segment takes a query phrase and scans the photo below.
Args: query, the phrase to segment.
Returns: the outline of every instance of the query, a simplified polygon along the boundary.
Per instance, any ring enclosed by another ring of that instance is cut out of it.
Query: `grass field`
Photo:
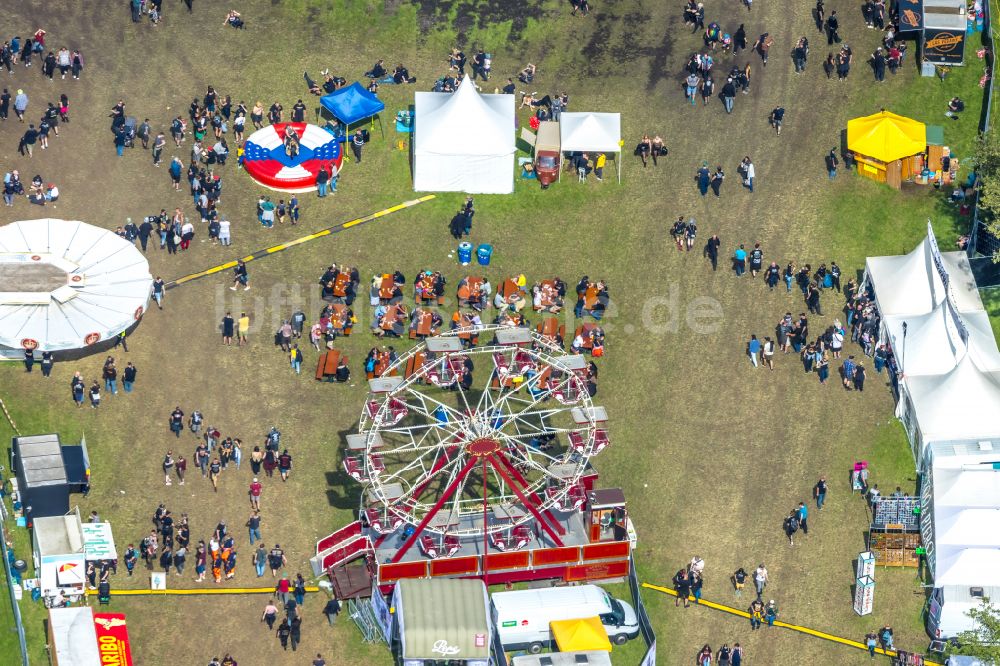
[[[604,487],[623,487],[640,537],[636,558],[641,580],[663,584],[696,552],[707,560],[705,597],[734,604],[727,577],[738,567],[766,562],[783,619],[854,638],[891,621],[900,646],[921,651],[927,644],[918,618],[924,596],[911,571],[878,570],[875,615],[861,620],[851,611],[852,561],[865,546],[866,508],[847,483],[850,462],[866,458],[880,487],[914,488],[913,464],[881,376],[861,395],[818,384],[792,356],[779,358],[774,373],[752,369],[742,352],[750,334],[769,335],[781,313],[805,309],[800,299],[711,268],[699,255],[677,253],[668,226],[680,214],[697,218],[701,238],[719,232],[725,256],[740,243],[762,242],[767,261],[838,262],[848,275],[863,267],[865,256],[910,251],[932,218],[942,248],[951,249],[966,223],[929,188],[897,192],[844,172],[829,182],[822,162],[849,118],[885,107],[946,128],[945,138],[960,160],[969,154],[979,112],[981,63],[974,57],[943,80],[919,78],[911,51],[900,74],[877,86],[862,62],[880,40],[851,5],[836,6],[857,62],[847,83],[826,80],[819,66],[827,50],[805,7],[758,2],[750,15],[735,0],[708,1],[706,18],[732,31],[741,20],[751,41],[767,30],[777,39],[766,69],[755,56],[718,56],[717,72],[752,61],[753,89],[727,117],[720,104],[692,107],[683,100],[681,69],[701,40],[680,22],[681,7],[645,0],[597,1],[590,17],[571,17],[565,1],[484,1],[251,0],[240,4],[249,30],[221,29],[225,5],[195,0],[193,16],[169,0],[161,26],[131,25],[127,10],[103,6],[84,12],[67,0],[20,2],[5,22],[24,35],[42,22],[53,46],[84,47],[87,68],[81,81],[44,81],[36,70],[20,68],[2,84],[26,88],[34,109],[66,90],[73,120],[30,162],[15,151],[21,129],[14,120],[0,125],[0,164],[57,181],[63,196],[57,206],[40,211],[22,202],[0,212],[0,223],[47,214],[111,227],[177,205],[192,213],[190,197],[172,192],[167,175],[139,147],[118,160],[107,132],[107,110],[122,96],[131,113],[162,128],[208,86],[247,102],[281,100],[287,110],[304,92],[302,69],[356,78],[378,58],[406,63],[424,91],[439,74],[456,35],[467,52],[481,44],[492,53],[497,86],[529,61],[539,64],[535,92],[569,91],[572,110],[622,111],[625,148],[623,184],[565,182],[546,191],[520,180],[513,196],[479,196],[471,241],[495,245],[491,281],[523,271],[531,281],[558,275],[571,284],[584,275],[609,280],[612,298],[598,401],[609,409],[614,446],[595,460]],[[330,261],[360,266],[362,273],[442,269],[452,287],[468,272],[454,262],[447,224],[461,195],[442,195],[430,203],[251,264],[251,292],[229,292],[227,276],[205,279],[168,292],[163,311],[148,312],[123,355],[140,369],[134,394],[106,399],[99,410],[74,409],[67,386],[74,370],[97,378],[103,357],[57,364],[50,381],[12,365],[0,368],[1,393],[22,433],[58,431],[69,442],[85,433],[93,459],[94,491],[79,506],[113,521],[119,549],[140,539],[158,502],[191,516],[194,539],[205,538],[219,519],[238,527],[246,520],[249,470],[225,473],[218,494],[195,473],[186,486],[163,487],[159,463],[168,448],[192,458],[194,438],[174,439],[165,422],[174,405],[203,411],[209,423],[252,446],[276,423],[296,460],[290,481],[265,485],[264,538],[287,548],[290,573],[305,572],[317,538],[352,519],[360,489],[340,471],[342,436],[356,426],[365,393],[362,381],[338,387],[294,375],[270,340],[281,319],[301,305],[312,320],[320,308],[316,279]],[[346,165],[337,195],[324,201],[303,197],[301,227],[263,230],[253,217],[259,189],[231,165],[224,167],[223,211],[233,222],[233,248],[227,252],[199,239],[176,258],[151,248],[151,271],[169,279],[413,198],[408,164],[388,121],[386,136],[367,147],[363,163]],[[114,607],[127,613],[137,664],[199,663],[228,650],[244,665],[304,663],[298,655],[284,654],[258,621],[264,599],[115,599]],[[775,632],[751,634],[745,624],[701,608],[675,609],[668,599],[646,594],[664,664],[689,664],[702,644],[740,641],[755,664],[862,663],[868,656],[803,637]],[[302,655],[323,651],[328,663],[390,663],[385,647],[366,646],[344,617],[333,631],[321,625],[320,602],[306,600]],[[780,521],[822,474],[832,482],[827,510],[812,517],[810,534],[789,548]],[[254,321],[247,349],[221,347],[217,326],[226,310],[250,312]],[[702,160],[725,166],[729,176],[719,199],[699,197],[692,179]],[[662,134],[671,155],[647,170],[628,152],[644,132]],[[356,376],[373,339],[361,325],[343,344]],[[814,43],[807,71],[797,76],[785,54],[803,33]],[[413,87],[383,86],[387,117],[412,103]],[[753,156],[758,178],[753,195],[740,188],[735,167],[744,154]],[[236,530],[242,558],[236,584],[255,584],[244,531]],[[35,656],[43,639],[39,605],[24,603]],[[957,123],[944,118],[945,103],[954,94],[964,97],[969,109]],[[787,108],[784,132],[777,138],[767,125],[768,112],[779,103]],[[831,323],[841,305],[828,293],[813,331]],[[637,663],[642,649],[636,643],[617,653],[616,663]],[[194,587],[195,582],[171,576],[170,586]],[[142,588],[145,575],[115,584]],[[316,357],[305,349],[307,370]]]

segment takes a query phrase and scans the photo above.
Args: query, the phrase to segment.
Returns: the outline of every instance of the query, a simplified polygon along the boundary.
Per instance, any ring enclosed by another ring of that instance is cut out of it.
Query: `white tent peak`
[[[913,404],[917,406],[916,415],[924,442],[945,441],[963,441],[994,438],[998,432],[997,416],[1000,412],[1000,370],[981,370],[973,356],[967,354],[947,374],[906,377],[906,387]]]
[[[893,315],[885,317],[884,324],[891,344],[904,371],[907,376],[943,374],[953,369],[968,354],[972,355],[978,367],[984,370],[1000,370],[1000,355],[988,316],[984,311],[956,312],[950,300],[941,301],[930,313],[916,315]]]
[[[423,93],[443,96],[442,103],[430,113],[417,117],[420,139],[417,143],[422,151],[450,154],[480,155],[486,153],[501,153],[514,148],[513,125],[508,124],[502,114],[477,91],[473,82],[466,78],[453,93]],[[504,134],[492,132],[491,123],[504,123],[511,130]],[[489,95],[490,98],[498,98],[502,101],[508,100],[513,107],[513,95]]]
[[[563,151],[597,151],[618,152],[621,148],[620,113],[582,112],[562,112],[559,119],[561,134],[561,147]]]

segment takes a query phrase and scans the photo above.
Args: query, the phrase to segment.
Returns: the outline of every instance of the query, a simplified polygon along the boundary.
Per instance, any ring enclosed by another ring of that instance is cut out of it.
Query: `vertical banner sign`
[[[924,28],[923,15],[923,0],[899,0],[897,4],[899,16],[899,33],[919,31]]]
[[[656,641],[654,640],[648,649],[640,665],[641,666],[655,666],[656,662]]]
[[[932,227],[930,221],[928,221],[927,229],[928,233],[927,239],[930,247],[931,258],[942,282],[946,290],[948,290],[950,278],[944,266],[940,250]]]
[[[856,572],[856,578],[860,579],[866,577],[874,577],[875,569],[875,554],[869,551],[866,551],[859,554],[857,561]]]
[[[875,581],[869,576],[861,577],[856,580],[854,606],[855,612],[860,616],[864,616],[872,613],[873,607]]]
[[[133,666],[125,614],[95,613],[93,617],[96,631],[101,666]]]

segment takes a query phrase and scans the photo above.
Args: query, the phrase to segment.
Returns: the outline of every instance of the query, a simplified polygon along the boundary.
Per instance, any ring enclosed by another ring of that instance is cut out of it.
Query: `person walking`
[[[836,149],[832,148],[825,158],[825,161],[829,179],[832,180],[836,178],[839,165],[839,160],[836,154]]]
[[[765,337],[762,347],[762,357],[764,365],[768,367],[770,371],[774,371],[774,365],[773,361],[775,350],[775,342],[769,337]]]
[[[711,177],[710,185],[713,192],[716,197],[720,197],[721,186],[724,180],[725,176],[722,166],[718,165]]]
[[[817,510],[822,510],[828,489],[825,477],[820,477],[813,489],[813,495],[816,501]]]
[[[696,179],[699,192],[703,198],[707,194],[711,181],[711,177],[707,161],[703,161],[701,166],[696,173]]]
[[[732,575],[732,579],[735,595],[738,599],[742,597],[742,592],[745,586],[746,579],[748,578],[748,574],[743,567],[739,567]]]
[[[747,253],[744,244],[740,244],[738,248],[734,252],[733,258],[734,260],[734,270],[737,277],[741,277],[744,273],[746,269],[746,265]]]
[[[364,137],[362,133],[362,130],[358,129],[353,136],[351,140],[351,149],[357,163],[360,164],[362,160],[362,149],[365,143]]]
[[[686,569],[680,569],[675,575],[672,580],[676,595],[675,602],[675,608],[679,605],[682,600],[685,608],[689,608],[689,599],[691,583],[688,573]]]
[[[768,572],[763,562],[756,569],[754,573],[754,580],[755,588],[758,600],[760,599],[765,588],[768,582]]]
[[[744,186],[748,189],[750,193],[754,192],[755,169],[754,165],[747,155],[740,164],[744,179]]]
[[[877,642],[878,638],[876,633],[873,631],[869,631],[865,636],[864,641],[869,653],[872,660],[876,659],[875,658]]]
[[[756,335],[752,335],[747,345],[747,352],[753,367],[755,368],[759,367],[759,362],[758,360],[761,349],[761,344]]]
[[[234,291],[237,289],[237,285],[242,285],[245,291],[250,289],[248,282],[249,279],[248,272],[245,262],[243,260],[239,260],[237,264],[234,268],[234,282],[230,289]]]
[[[765,617],[769,627],[773,627],[775,621],[779,614],[777,605],[773,599],[767,603],[765,610]]]
[[[794,534],[798,531],[799,527],[798,512],[794,510],[783,520],[783,528],[788,540],[790,546],[794,546]]]
[[[269,630],[272,630],[277,617],[278,609],[275,603],[275,599],[271,598],[267,603],[261,617],[261,621],[267,624]]]
[[[261,540],[256,551],[255,551],[253,560],[255,567],[257,578],[263,577],[266,567],[268,559],[268,555],[262,540]]]
[[[808,509],[804,502],[800,501],[798,505],[797,514],[800,527],[804,535],[808,535]]]
[[[840,43],[841,39],[839,35],[839,21],[836,10],[832,10],[829,17],[827,19],[825,25],[828,41],[828,45],[832,45],[835,43]]]
[[[165,283],[161,277],[157,276],[154,280],[152,286],[152,296],[158,307],[158,309],[162,310],[162,304],[165,287]]]
[[[334,626],[336,618],[341,610],[341,604],[336,597],[331,597],[324,607],[323,612],[327,619],[329,626]]]
[[[293,344],[289,352],[290,365],[297,375],[301,373],[301,368],[303,360],[303,356],[297,344]]]
[[[251,514],[246,524],[248,531],[249,539],[251,547],[256,541],[262,541],[260,529],[261,520],[260,515],[258,510],[254,510]]]
[[[238,346],[242,347],[247,344],[247,336],[250,325],[250,317],[244,312],[242,312],[237,324],[238,340]]]
[[[748,612],[750,621],[751,631],[755,631],[760,628],[763,620],[765,610],[763,601],[758,597],[757,599],[753,600],[748,608]]]
[[[92,408],[95,409],[99,408],[101,400],[100,390],[100,386],[97,380],[94,380],[91,385],[89,392],[91,404]]]
[[[262,494],[262,484],[259,482],[258,477],[254,476],[250,485],[248,493],[250,498],[250,504],[252,509],[256,511],[260,511],[260,498]]]
[[[713,234],[708,240],[703,253],[708,256],[711,262],[713,271],[714,273],[717,269],[719,249],[721,245],[721,240],[717,234]]]
[[[731,114],[733,110],[734,101],[736,93],[736,88],[732,77],[727,77],[726,83],[723,85],[721,93],[727,114]]]
[[[24,122],[24,115],[29,103],[29,99],[22,89],[18,89],[14,101],[14,110],[19,122]]]

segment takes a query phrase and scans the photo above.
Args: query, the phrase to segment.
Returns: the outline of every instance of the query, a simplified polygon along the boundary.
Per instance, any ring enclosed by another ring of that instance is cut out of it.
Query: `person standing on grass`
[[[218,488],[218,479],[222,470],[222,465],[220,459],[216,456],[209,465],[209,477],[213,487],[213,492],[217,492]]]
[[[237,289],[237,285],[243,285],[245,291],[250,289],[248,282],[249,278],[245,262],[243,260],[239,260],[237,265],[234,269],[234,282],[230,289],[234,291]]]
[[[876,652],[876,648],[878,640],[877,634],[872,630],[865,635],[864,640],[866,646],[870,655],[870,659],[874,660]]]
[[[271,570],[272,576],[274,579],[276,577],[278,572],[283,566],[287,565],[287,560],[285,555],[279,544],[276,543],[274,547],[268,552],[268,564]]]
[[[54,359],[51,351],[43,351],[40,365],[43,377],[49,377],[53,366]]]
[[[98,381],[94,380],[90,388],[89,392],[92,409],[98,409],[101,401],[100,388]]]
[[[137,229],[137,236],[140,242],[140,245],[143,253],[146,253],[149,239],[151,234],[153,231],[153,227],[148,217],[144,217],[142,222]]]
[[[768,582],[768,573],[764,563],[761,563],[754,572],[754,582],[758,601],[759,600]]]
[[[768,367],[770,371],[773,371],[774,367],[773,361],[775,349],[775,342],[769,337],[765,337],[762,347],[762,356],[764,364]]]
[[[747,346],[747,352],[754,368],[759,367],[759,362],[758,360],[761,349],[761,344],[756,335],[752,334]]]
[[[720,197],[721,187],[724,180],[725,176],[722,166],[720,164],[712,175],[710,181],[710,185],[713,192],[716,197]]]
[[[283,482],[287,481],[288,475],[292,467],[292,458],[287,449],[284,449],[282,453],[278,456],[277,463],[279,473]]]
[[[323,610],[323,612],[328,621],[329,626],[334,626],[337,616],[341,610],[341,604],[336,597],[331,597],[327,602]]]
[[[820,477],[820,478],[815,485],[813,491],[813,495],[816,501],[817,510],[822,510],[828,489],[825,477]]]
[[[258,477],[254,476],[249,488],[250,505],[252,509],[259,512],[260,508],[259,500],[262,494],[262,484],[259,482]]]
[[[808,535],[808,509],[804,502],[799,502],[797,512],[800,527],[804,535]]]
[[[172,450],[168,450],[163,460],[162,465],[165,481],[165,485],[169,486],[172,485],[172,481],[171,476],[175,463],[172,456]]]
[[[733,574],[732,579],[736,598],[741,598],[742,594],[748,574],[743,567],[739,567]]]
[[[721,245],[721,240],[717,234],[713,234],[708,240],[703,253],[708,256],[711,262],[713,272],[717,271],[718,257],[719,249]]]
[[[755,631],[760,628],[763,620],[765,610],[763,601],[759,597],[752,601],[748,609],[751,631]]]
[[[267,603],[261,617],[261,622],[265,622],[267,625],[269,630],[273,630],[273,626],[277,617],[278,609],[275,603],[275,599],[271,598]]]
[[[238,321],[238,326],[237,330],[238,334],[238,346],[242,347],[247,344],[247,336],[250,325],[250,317],[243,311]]]
[[[697,186],[702,197],[706,196],[708,190],[711,182],[711,177],[707,161],[703,161],[702,165],[698,170],[696,174]]]
[[[776,619],[779,613],[778,608],[774,600],[772,598],[768,603],[765,609],[765,616],[767,623],[769,627],[773,627]]]
[[[179,481],[179,485],[184,485],[185,482],[184,477],[186,472],[187,462],[183,455],[180,455],[177,459],[175,463],[175,471]]]
[[[672,580],[676,595],[675,602],[675,608],[679,605],[682,600],[685,608],[689,608],[689,602],[688,598],[690,593],[691,583],[686,569],[679,569]]]
[[[85,384],[81,375],[77,370],[74,375],[71,381],[71,394],[78,408],[82,406],[84,400],[85,388]]]
[[[221,323],[222,329],[222,341],[224,345],[229,346],[231,345],[234,332],[235,321],[230,312],[227,312],[223,318]]]
[[[355,133],[350,143],[353,154],[357,163],[360,164],[362,160],[362,151],[365,141],[361,130],[359,128]]]
[[[784,519],[783,528],[788,540],[790,546],[794,546],[794,536],[799,528],[798,512],[794,510]]]
[[[252,546],[255,541],[262,541],[260,529],[261,519],[259,512],[260,511],[254,510],[251,514],[246,524],[247,525],[250,544]]]
[[[734,260],[734,269],[737,277],[741,277],[744,273],[746,269],[746,265],[747,253],[743,244],[740,244],[738,248],[735,251],[733,256]]]
[[[828,41],[828,45],[832,45],[835,43],[840,43],[841,39],[839,35],[839,21],[836,10],[832,10],[829,17],[826,20],[825,25]]]

